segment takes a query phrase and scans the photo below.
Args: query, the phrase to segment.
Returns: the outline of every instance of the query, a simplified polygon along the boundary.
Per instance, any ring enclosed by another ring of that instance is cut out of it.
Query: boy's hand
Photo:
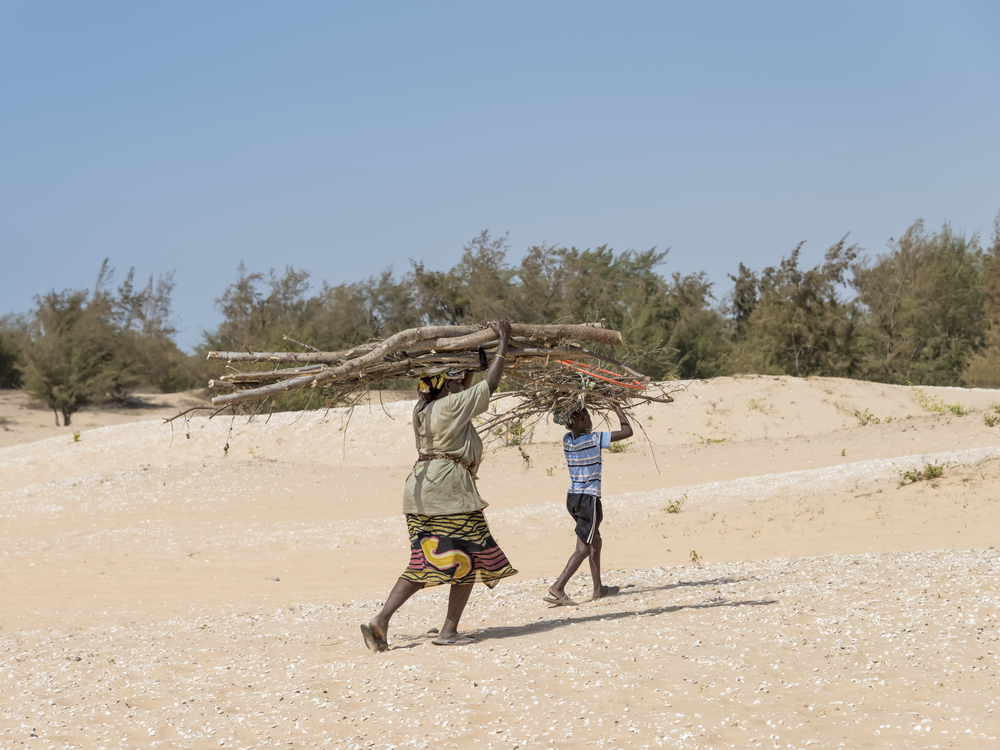
[[[610,441],[613,442],[631,437],[633,434],[633,430],[621,406],[617,402],[613,402],[612,407],[620,421],[620,430],[610,433]]]

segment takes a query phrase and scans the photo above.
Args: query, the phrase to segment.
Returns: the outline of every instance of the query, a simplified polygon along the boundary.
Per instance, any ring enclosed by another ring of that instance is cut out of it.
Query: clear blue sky
[[[119,282],[132,265],[140,278],[174,271],[174,308],[181,346],[190,347],[220,321],[213,302],[233,280],[240,260],[252,271],[308,269],[315,285],[360,281],[390,267],[401,275],[413,258],[442,271],[457,263],[464,244],[483,230],[510,235],[512,264],[534,243],[627,249],[671,248],[661,273],[706,271],[721,298],[741,261],[755,270],[777,263],[804,239],[804,265],[813,266],[844,233],[874,256],[917,219],[989,240],[1000,197],[1000,2],[534,2],[530,3],[138,2],[0,1],[0,314],[30,311],[35,293],[92,286],[102,259],[109,256]]]

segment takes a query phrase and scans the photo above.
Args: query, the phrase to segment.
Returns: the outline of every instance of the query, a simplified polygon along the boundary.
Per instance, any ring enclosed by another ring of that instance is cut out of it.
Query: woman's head
[[[425,401],[432,401],[442,396],[460,392],[468,386],[472,372],[456,369],[450,369],[421,377],[418,382],[418,396]]]

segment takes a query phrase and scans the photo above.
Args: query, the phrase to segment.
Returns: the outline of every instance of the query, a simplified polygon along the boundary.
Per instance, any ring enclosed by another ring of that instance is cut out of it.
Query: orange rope
[[[585,363],[574,362],[569,360],[559,360],[560,363],[572,369],[597,379],[624,387],[637,390],[644,390],[646,386],[633,379],[631,382],[625,382],[619,378],[625,377],[615,372],[589,365]],[[597,373],[606,373],[620,379],[613,379],[603,376]]]

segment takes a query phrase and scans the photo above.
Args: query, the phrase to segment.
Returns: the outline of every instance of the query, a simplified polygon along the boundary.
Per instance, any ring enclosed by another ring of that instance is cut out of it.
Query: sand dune
[[[520,574],[491,591],[477,588],[462,623],[481,643],[463,648],[435,648],[427,631],[441,623],[446,590],[423,591],[397,613],[388,654],[370,655],[358,634],[407,562],[406,535],[400,511],[402,483],[415,458],[407,398],[356,409],[242,419],[193,417],[166,425],[161,419],[203,402],[199,393],[147,397],[141,408],[83,411],[65,428],[19,393],[0,393],[0,745],[14,747],[667,748],[990,747],[1000,734],[997,661],[1000,608],[1000,427],[985,424],[1000,405],[999,391],[888,386],[836,379],[743,376],[689,384],[673,404],[640,408],[641,432],[622,453],[605,455],[605,582],[623,586],[621,595],[575,607],[550,607],[540,599],[573,548],[573,529],[564,509],[566,474],[556,425],[540,424],[525,447],[493,447],[479,475],[491,528]],[[570,583],[569,594],[585,599],[590,579],[582,573]],[[909,482],[931,465],[941,476]]]

